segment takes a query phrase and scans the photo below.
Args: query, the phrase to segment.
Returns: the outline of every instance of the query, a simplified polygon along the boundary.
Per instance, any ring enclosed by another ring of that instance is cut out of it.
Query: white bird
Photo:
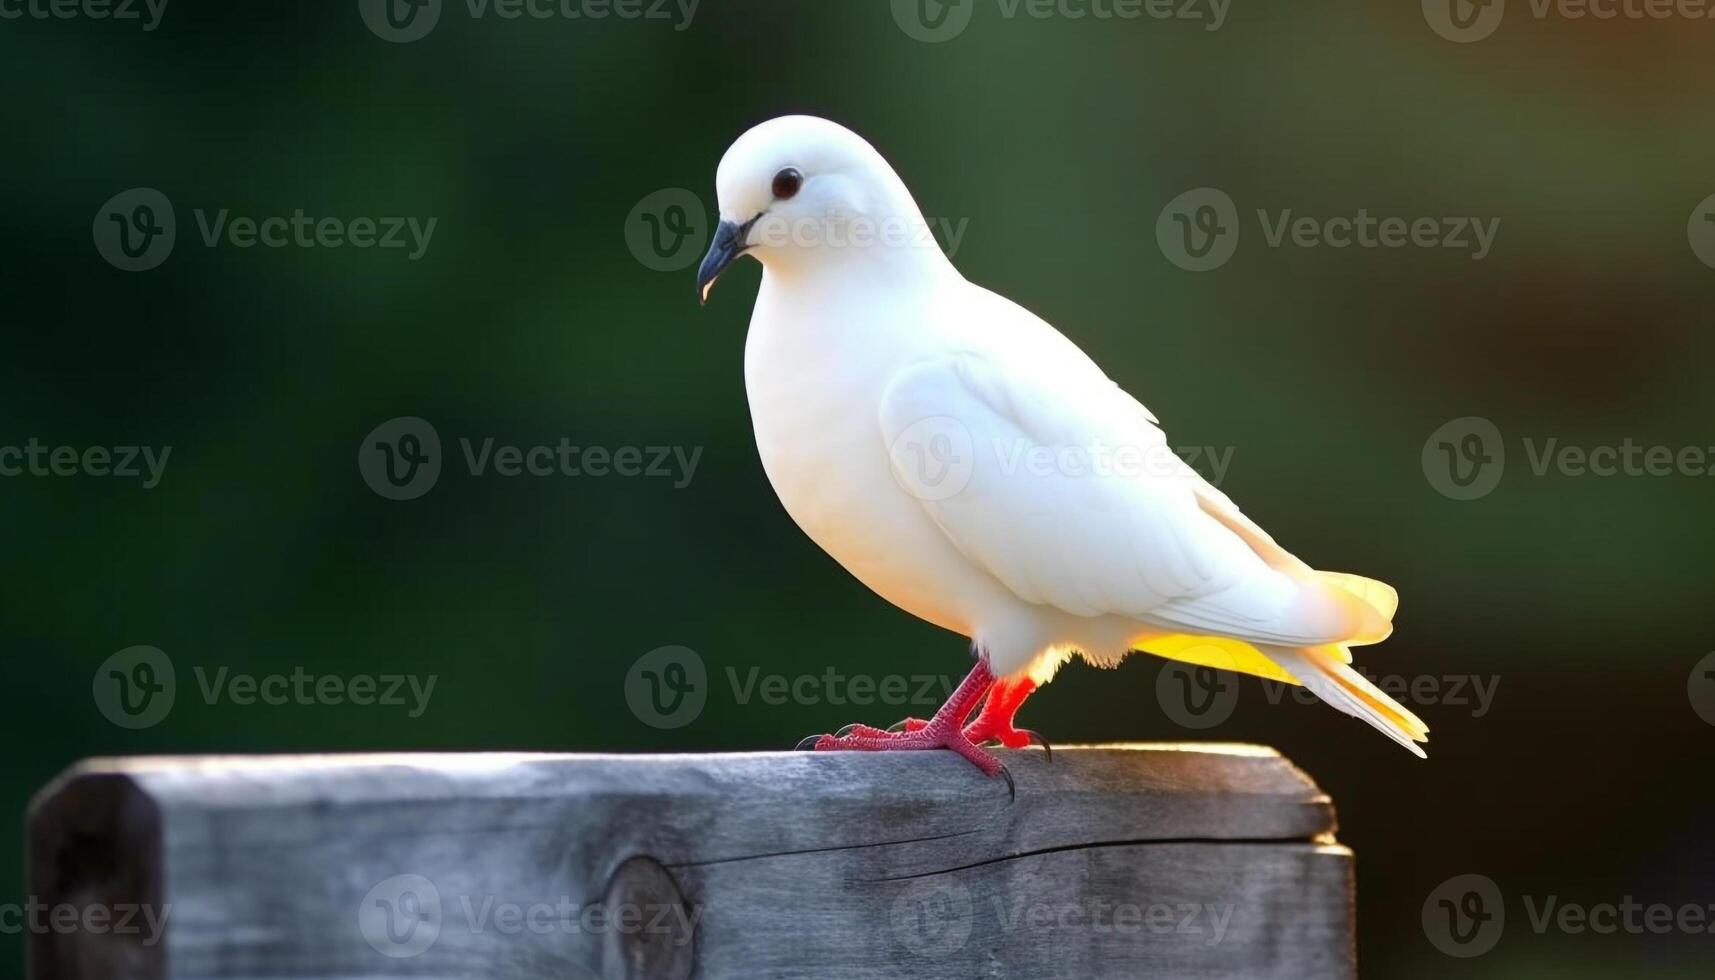
[[[931,720],[898,732],[857,725],[814,742],[817,749],[952,749],[992,776],[1005,770],[980,744],[993,739],[1017,748],[1035,737],[1012,726],[1018,705],[1073,655],[1109,667],[1135,651],[1297,683],[1422,757],[1425,724],[1350,667],[1349,647],[1388,637],[1398,596],[1387,584],[1354,575],[1316,571],[1287,551],[1171,451],[1155,417],[1055,328],[1011,301],[965,279],[940,250],[909,190],[879,153],[857,134],[824,119],[789,115],[760,124],[734,141],[717,168],[719,223],[697,277],[702,302],[721,272],[740,255],[753,255],[765,267],[744,350],[747,393],[761,462],[787,513],[835,560],[880,596],[924,620],[969,637],[977,660],[970,674]]]

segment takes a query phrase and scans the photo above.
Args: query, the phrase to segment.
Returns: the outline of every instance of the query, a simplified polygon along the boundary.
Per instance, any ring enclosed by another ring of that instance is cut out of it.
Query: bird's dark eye
[[[772,193],[776,200],[788,200],[795,196],[801,188],[804,178],[803,174],[797,169],[789,167],[778,171],[774,176],[772,182]]]

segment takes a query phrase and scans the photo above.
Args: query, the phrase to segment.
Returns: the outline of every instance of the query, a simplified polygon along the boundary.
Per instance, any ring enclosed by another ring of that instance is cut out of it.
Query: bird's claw
[[[860,723],[853,723],[844,726],[837,731],[834,737],[842,739],[850,737],[867,738],[886,738],[893,737],[897,734],[883,729],[879,729]]]
[[[1052,748],[1046,739],[1039,733],[1033,730],[1021,729],[1018,731],[1027,738],[1025,744],[1034,744],[1039,746],[1044,750],[1045,762],[1052,763]]]
[[[860,724],[851,724],[841,728],[838,735],[812,735],[800,740],[795,751],[821,751],[847,749],[872,751],[892,749],[942,749],[951,750],[976,765],[986,775],[1003,779],[1007,785],[1009,801],[1016,801],[1016,782],[1007,767],[992,756],[983,751],[959,729],[948,736],[925,735],[920,728],[911,731],[892,733]]]
[[[971,732],[967,729],[967,736],[985,747],[1003,747],[1013,749],[1022,749],[1033,744],[1043,748],[1046,762],[1052,762],[1052,749],[1050,743],[1037,731],[1025,729],[1010,729],[1004,732]]]

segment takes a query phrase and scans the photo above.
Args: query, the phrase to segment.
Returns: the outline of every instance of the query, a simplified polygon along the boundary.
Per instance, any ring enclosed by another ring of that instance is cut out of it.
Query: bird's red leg
[[[912,732],[892,733],[867,728],[857,728],[847,736],[823,735],[814,739],[813,748],[819,751],[884,751],[946,749],[956,752],[991,777],[1006,774],[1000,762],[966,737],[961,725],[995,682],[985,657],[980,657],[971,672],[924,727]]]
[[[1026,729],[1015,728],[1013,723],[1018,709],[1038,685],[1027,676],[996,679],[974,722],[968,718],[963,730],[967,738],[978,745],[992,740],[1010,748],[1022,748],[1032,743],[1041,745],[1046,752],[1050,749],[1049,744],[1039,733]],[[908,718],[895,727],[908,733],[922,730],[929,723],[919,719]]]
[[[915,717],[907,717],[884,730],[878,730],[879,734],[888,736],[919,731],[927,727],[930,721]],[[967,727],[981,705],[986,704],[986,700],[978,700],[971,703],[961,723],[961,727]],[[842,730],[842,734],[860,730],[865,733],[877,733],[878,731],[867,726],[856,725]],[[991,696],[995,687],[990,687]],[[995,685],[1002,683],[996,680]]]
[[[998,679],[993,685],[978,717],[964,728],[964,733],[972,742],[980,744],[995,739],[1008,748],[1022,748],[1034,741],[1047,747],[1046,742],[1035,732],[1014,728],[1014,720],[1018,709],[1038,686],[1029,675]]]

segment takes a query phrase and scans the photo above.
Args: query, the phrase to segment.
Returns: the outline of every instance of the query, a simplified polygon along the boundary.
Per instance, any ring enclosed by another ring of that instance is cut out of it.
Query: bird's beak
[[[705,305],[709,294],[720,274],[749,247],[746,239],[757,218],[753,218],[741,224],[727,220],[720,221],[715,231],[710,249],[700,264],[697,275],[697,291],[700,305]]]

